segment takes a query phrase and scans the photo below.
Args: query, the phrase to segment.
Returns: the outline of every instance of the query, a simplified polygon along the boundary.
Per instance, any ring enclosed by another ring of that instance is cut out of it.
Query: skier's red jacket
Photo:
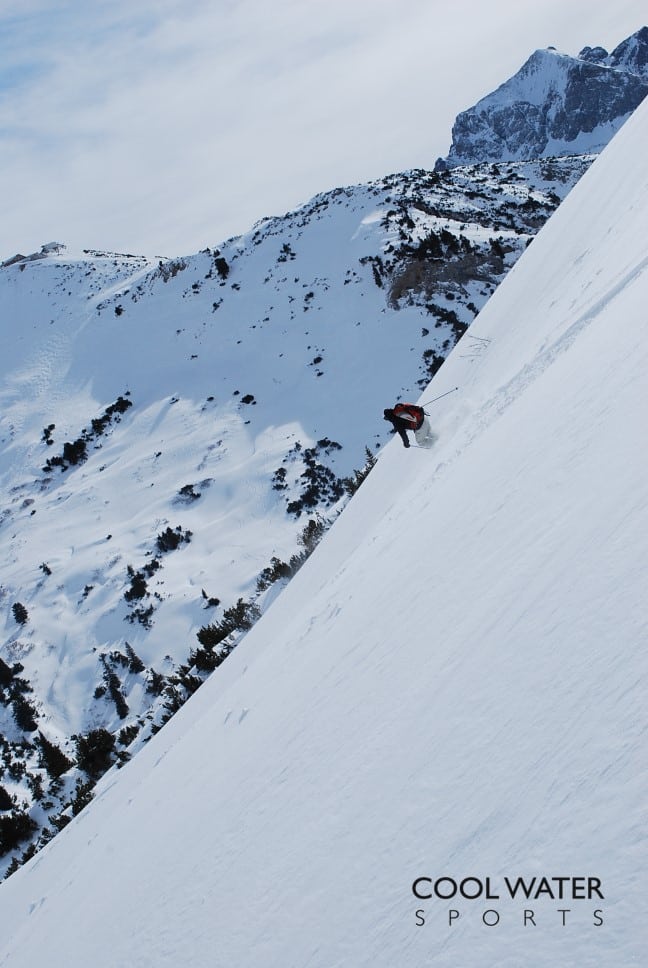
[[[395,416],[399,417],[410,425],[412,430],[416,430],[420,428],[423,423],[424,417],[424,410],[420,407],[416,405],[405,403],[395,405],[393,411]]]

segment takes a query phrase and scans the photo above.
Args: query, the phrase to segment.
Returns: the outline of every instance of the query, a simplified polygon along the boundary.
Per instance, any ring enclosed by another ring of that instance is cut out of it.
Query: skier
[[[392,423],[393,427],[399,434],[405,447],[409,448],[410,444],[407,434],[409,430],[413,431],[418,446],[424,448],[430,448],[434,441],[430,425],[423,408],[414,404],[406,403],[399,403],[392,409],[384,409],[384,419]]]

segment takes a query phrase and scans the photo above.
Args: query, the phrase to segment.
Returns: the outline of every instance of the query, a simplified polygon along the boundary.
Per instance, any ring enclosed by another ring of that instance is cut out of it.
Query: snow
[[[558,162],[513,164],[498,174],[488,166],[458,170],[442,180],[423,172],[411,172],[322,195],[286,217],[267,220],[218,249],[231,270],[225,280],[217,273],[214,250],[163,262],[99,251],[53,253],[0,271],[0,628],[2,661],[23,664],[42,729],[74,753],[73,735],[102,726],[116,733],[134,725],[140,733],[128,748],[132,754],[163,717],[162,700],[145,693],[147,673],[123,678],[122,691],[130,713],[122,721],[110,697],[94,695],[104,686],[102,659],[130,644],[148,669],[171,676],[196,647],[196,632],[223,614],[205,607],[204,592],[227,607],[256,593],[256,578],[273,556],[289,561],[306,520],[286,515],[286,496],[297,497],[295,484],[304,466],[293,451],[327,437],[343,445],[321,459],[341,477],[364,465],[366,445],[375,451],[390,438],[381,410],[395,398],[415,396],[425,377],[424,352],[445,355],[457,336],[451,325],[428,310],[429,295],[405,293],[399,308],[391,303],[387,279],[379,289],[367,258],[384,258],[404,241],[416,245],[433,227],[473,241],[487,257],[457,280],[441,279],[434,302],[467,324],[561,196],[565,195],[592,159],[580,158]],[[128,567],[138,571],[151,561],[159,532],[179,526],[192,532],[192,541],[161,560],[164,567],[148,580],[153,627],[127,622]],[[123,393],[133,406],[89,445],[84,464],[47,475],[42,467]],[[14,744],[18,740],[11,706],[1,706],[0,729]],[[507,240],[506,260],[498,267],[488,262],[492,240]],[[272,489],[273,472],[284,467],[293,493]],[[28,609],[29,623],[17,627],[11,607],[18,600]],[[193,485],[201,500],[181,501],[181,489]],[[21,787],[28,807],[37,809],[24,778]],[[53,424],[51,447],[42,435]],[[0,859],[0,877],[12,859]],[[40,771],[36,751],[29,767]],[[55,817],[66,801],[49,809]],[[540,203],[529,215],[528,200]]]
[[[641,707],[646,615],[642,600],[647,531],[646,454],[640,444],[645,410],[648,177],[643,161],[648,105],[630,119],[521,258],[470,329],[484,349],[467,355],[461,342],[421,399],[461,387],[430,410],[439,441],[429,454],[389,443],[374,470],[306,564],[229,659],[129,765],[105,778],[98,797],[50,845],[0,887],[0,966],[135,966],[383,966],[593,968],[641,965],[645,951],[640,883],[645,867],[641,806],[646,793],[640,744],[646,723]],[[526,899],[505,897],[505,878],[599,878],[604,898]],[[410,891],[416,877],[489,878],[500,899],[416,900]],[[484,910],[497,910],[500,923],[488,928],[481,919]],[[524,910],[533,909],[535,924],[524,924]],[[449,909],[461,915],[448,925]]]

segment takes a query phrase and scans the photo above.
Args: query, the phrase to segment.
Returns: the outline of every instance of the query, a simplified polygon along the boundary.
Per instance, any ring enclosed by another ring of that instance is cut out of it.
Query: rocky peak
[[[648,27],[644,27],[620,43],[611,54],[603,47],[586,47],[579,53],[578,58],[589,62],[635,74],[646,79],[648,78]]]
[[[597,64],[604,65],[609,55],[607,50],[601,46],[593,47],[586,46],[584,49],[579,52],[578,59]]]
[[[633,73],[648,81],[648,27],[644,26],[634,34],[620,43],[610,55],[606,62],[611,67]]]
[[[30,262],[46,258],[49,256],[59,254],[65,251],[66,247],[63,243],[53,242],[42,245],[40,251],[26,256],[20,253],[18,253],[12,257],[0,263],[0,268],[6,268],[19,263]]]
[[[551,48],[535,51],[515,75],[472,107],[458,115],[453,128],[453,139],[448,157],[437,160],[437,170],[488,161],[495,162],[600,152],[627,118],[648,93],[648,28],[643,28],[608,54],[603,47],[585,47],[578,58],[562,54]]]

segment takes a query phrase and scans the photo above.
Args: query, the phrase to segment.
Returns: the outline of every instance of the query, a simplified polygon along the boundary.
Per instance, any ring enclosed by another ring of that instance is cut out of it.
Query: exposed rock
[[[627,118],[648,93],[648,28],[644,27],[621,44],[609,56],[603,47],[585,47],[577,59],[550,49],[535,51],[518,72],[495,91],[458,116],[453,127],[453,142],[447,158],[437,160],[436,170],[444,170],[461,165],[600,152]]]
[[[610,67],[636,74],[648,81],[648,27],[645,26],[618,45],[605,62]]]
[[[26,256],[18,254],[5,261],[0,264],[0,268],[6,268],[12,265],[44,259],[51,255],[57,255],[64,251],[66,247],[63,243],[51,242],[42,246],[40,251]]]

